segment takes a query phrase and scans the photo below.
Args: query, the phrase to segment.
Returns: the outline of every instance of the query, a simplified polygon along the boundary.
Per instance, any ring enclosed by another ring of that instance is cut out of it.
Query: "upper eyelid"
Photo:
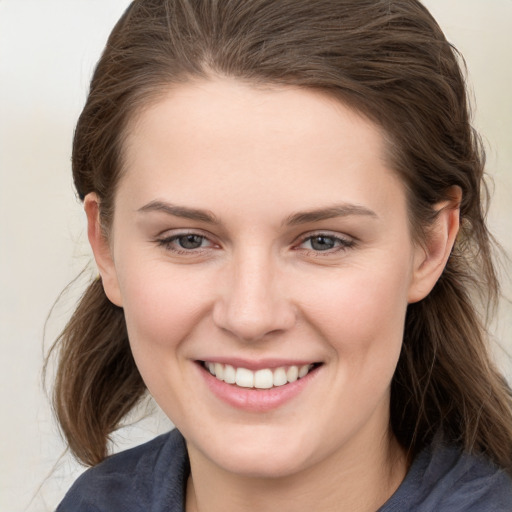
[[[174,240],[182,236],[195,235],[205,238],[213,245],[222,245],[216,236],[209,232],[198,228],[185,229],[174,229],[163,230],[162,232],[155,237],[155,240],[159,242],[165,241]],[[347,242],[354,243],[358,241],[356,237],[347,234],[335,232],[328,230],[314,230],[303,233],[295,237],[291,244],[292,246],[296,246],[308,240],[317,236],[324,236],[339,240],[342,242]]]
[[[300,243],[312,238],[319,236],[323,236],[341,240],[342,241],[348,241],[353,242],[357,241],[357,238],[351,235],[334,232],[327,230],[318,230],[314,231],[308,232],[297,237],[295,243]]]
[[[203,235],[193,232],[183,232],[181,233],[173,234],[168,236],[158,237],[155,240],[156,245],[171,253],[178,255],[198,256],[208,250],[215,249],[218,245],[209,238]],[[190,236],[188,235],[198,236],[208,241],[208,245],[204,247],[202,246],[195,248],[190,248],[180,247],[176,242],[182,237]]]
[[[195,228],[186,229],[186,228],[181,229],[177,228],[173,228],[164,230],[155,236],[155,239],[162,240],[179,237],[181,236],[194,235],[200,236],[206,238],[211,241],[213,238],[217,238],[213,234],[207,231],[201,229]]]
[[[217,241],[213,240],[213,236],[209,234],[205,234],[202,230],[194,229],[169,229],[164,231],[163,231],[153,239],[156,244],[160,246],[165,246],[175,242],[181,237],[191,236],[198,236],[208,241],[209,245],[208,247],[202,247],[194,249],[189,249],[181,248],[180,250],[187,252],[197,252],[206,250],[219,245]]]

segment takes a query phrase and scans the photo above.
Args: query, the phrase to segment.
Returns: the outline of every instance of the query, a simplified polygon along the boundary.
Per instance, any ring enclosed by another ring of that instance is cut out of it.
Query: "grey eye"
[[[318,235],[320,236],[314,236],[309,239],[310,243],[312,249],[318,251],[324,251],[329,250],[335,247],[337,242],[336,238],[328,236]]]
[[[183,235],[176,238],[178,244],[181,248],[188,249],[196,249],[202,246],[204,241],[204,237],[199,235],[190,234],[188,235]]]

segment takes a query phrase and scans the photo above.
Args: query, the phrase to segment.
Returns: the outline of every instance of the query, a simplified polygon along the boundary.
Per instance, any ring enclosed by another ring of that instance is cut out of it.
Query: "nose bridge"
[[[280,285],[282,280],[277,259],[271,252],[260,247],[247,247],[234,254],[220,299],[216,305],[214,318],[218,326],[225,330],[229,331],[238,338],[247,341],[259,340],[269,333],[285,330],[294,324],[295,318],[292,305],[285,295],[284,291]]]

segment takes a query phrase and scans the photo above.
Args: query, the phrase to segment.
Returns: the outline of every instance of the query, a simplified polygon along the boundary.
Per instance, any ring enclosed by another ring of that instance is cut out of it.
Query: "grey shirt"
[[[186,486],[190,468],[184,439],[176,429],[145,444],[112,456],[80,476],[59,505],[57,512],[184,512]],[[377,512],[512,512],[512,479],[504,472],[482,457],[478,457],[462,453],[456,448],[437,442],[418,455],[401,485],[389,500]]]

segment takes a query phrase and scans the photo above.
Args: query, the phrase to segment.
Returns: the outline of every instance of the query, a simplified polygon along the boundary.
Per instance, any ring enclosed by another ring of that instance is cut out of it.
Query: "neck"
[[[191,473],[187,488],[187,512],[223,512],[227,510],[236,510],[240,512],[269,512],[277,510],[281,512],[304,512],[314,510],[325,512],[348,510],[355,512],[373,512],[386,502],[399,486],[405,476],[407,465],[405,454],[392,434],[387,434],[371,446],[366,443],[354,443],[350,450],[342,450],[320,463],[291,475],[278,478],[258,478],[230,473],[220,469],[189,446]]]

